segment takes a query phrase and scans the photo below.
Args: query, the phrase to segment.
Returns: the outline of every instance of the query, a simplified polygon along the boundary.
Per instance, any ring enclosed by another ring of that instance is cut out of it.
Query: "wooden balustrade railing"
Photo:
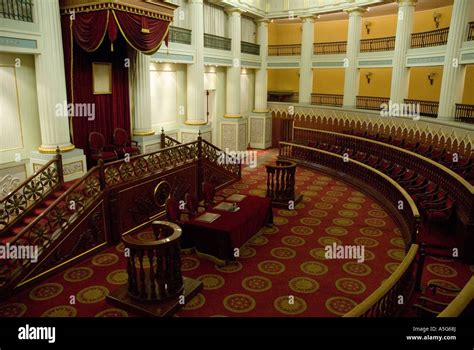
[[[345,159],[340,155],[294,143],[284,142],[280,142],[280,148],[279,159],[300,162],[307,166],[316,168],[324,171],[331,170],[338,176],[342,177],[348,181],[352,182],[358,187],[363,186],[364,190],[381,199],[382,203],[391,213],[396,220],[400,228],[401,234],[405,242],[407,249],[416,239],[418,231],[420,215],[414,202],[408,193],[395,181],[388,176],[379,171],[353,159]]]
[[[80,220],[81,214],[87,210],[101,195],[105,185],[103,179],[103,174],[102,169],[103,163],[100,159],[99,166],[92,167],[82,179],[78,181],[57,199],[34,220],[30,223],[15,237],[9,243],[10,246],[37,246],[39,255],[38,259],[41,259],[43,254],[47,253],[49,248],[53,246],[68,230]],[[26,257],[8,261],[0,279],[0,289],[5,286],[14,284],[22,273],[32,265],[31,259]]]
[[[339,42],[315,43],[313,49],[313,53],[316,55],[337,54],[345,54],[347,49],[347,42],[345,41],[341,41]]]
[[[435,101],[416,100],[410,99],[405,99],[404,101],[406,105],[407,104],[419,106],[420,115],[433,118],[437,118],[439,106],[439,102]]]
[[[383,97],[361,96],[357,96],[356,99],[356,108],[360,109],[375,110],[381,110],[382,108],[382,104],[388,104],[390,99],[388,98]]]
[[[452,170],[428,158],[408,150],[385,143],[356,136],[343,134],[331,131],[316,130],[295,126],[293,130],[293,142],[304,143],[316,140],[320,142],[351,149],[355,152],[362,152],[375,155],[387,160],[416,171],[420,175],[425,177],[446,190],[449,190],[450,194],[456,201],[456,210],[458,218],[465,226],[474,223],[474,186]],[[472,248],[472,238],[466,231],[465,244],[463,248],[467,251]]]
[[[366,52],[389,51],[393,51],[395,47],[396,36],[391,36],[393,37],[386,37],[382,38],[370,39],[361,40],[360,52]]]
[[[470,41],[474,40],[474,22],[471,22],[469,23],[468,36],[467,40]]]
[[[474,124],[474,105],[462,104],[456,104],[455,120],[457,121]]]
[[[14,20],[28,22],[33,22],[34,18],[33,17],[33,0],[0,0],[0,18],[4,18]]]
[[[56,157],[44,165],[24,181],[14,190],[1,200],[0,205],[0,235],[7,232],[9,228],[22,218],[47,196],[62,186],[64,181],[62,166],[62,157],[58,151]]]
[[[474,276],[470,279],[459,293],[454,299],[437,317],[459,317],[463,312],[471,303],[474,298]]]
[[[229,38],[219,36],[205,33],[204,36],[204,47],[228,51],[232,50],[231,49],[231,41],[233,41]]]
[[[160,147],[161,149],[176,146],[181,144],[180,142],[173,138],[165,134],[165,133],[163,128],[162,131],[160,135]]]
[[[182,44],[191,45],[192,31],[188,29],[172,26],[170,26],[169,33],[169,41],[171,42],[180,43]]]
[[[335,107],[342,107],[343,103],[343,95],[331,94],[318,94],[314,93],[312,94],[311,95],[311,103],[314,105],[332,106]]]
[[[241,52],[244,53],[255,55],[260,55],[260,45],[253,43],[242,41],[241,42]]]
[[[182,294],[184,286],[181,271],[181,267],[180,244],[182,231],[180,227],[173,223],[162,221],[154,221],[152,224],[154,240],[140,240],[130,235],[126,235],[122,238],[125,248],[128,248],[130,253],[127,259],[128,289],[128,294],[139,301],[149,303],[156,302]]]
[[[58,198],[21,232],[9,242],[10,246],[38,246],[38,261],[42,261],[71,232],[76,229],[84,217],[90,215],[100,201],[107,202],[106,206],[113,202],[115,198],[108,198],[107,193],[133,181],[148,179],[178,166],[204,159],[213,164],[215,168],[226,172],[234,179],[241,178],[241,162],[233,161],[235,157],[226,154],[218,148],[199,137],[197,141],[165,148],[155,152],[132,157],[128,162],[121,160],[105,164],[100,160],[98,166],[91,168],[84,177],[79,180]],[[0,266],[0,296],[8,295],[33,267],[31,259],[30,258],[11,260]],[[62,174],[60,157],[48,164],[46,169],[52,169],[44,179],[52,185],[62,181]],[[103,234],[112,236],[111,229],[106,223],[104,228],[100,227]],[[101,212],[101,220],[107,220],[108,214]],[[232,161],[220,163],[221,158]],[[60,170],[55,170],[58,165]]]
[[[411,37],[411,48],[420,48],[437,46],[446,45],[448,40],[449,28],[442,28],[444,29],[439,29],[432,31],[423,32],[417,33],[413,33]]]
[[[290,202],[295,203],[299,200],[295,193],[295,185],[296,163],[285,160],[278,160],[273,164],[266,164],[267,180],[267,189],[266,196],[272,200],[272,204],[276,205],[280,205],[287,208]]]
[[[295,44],[291,45],[269,45],[268,48],[268,55],[271,56],[297,56],[301,54],[301,44]]]
[[[404,301],[408,301],[413,291],[414,285],[414,266],[416,262],[416,255],[418,251],[418,245],[412,244],[406,256],[397,268],[388,279],[383,282],[382,285],[363,301],[342,317],[391,317],[398,316],[403,309],[399,302],[401,295]]]

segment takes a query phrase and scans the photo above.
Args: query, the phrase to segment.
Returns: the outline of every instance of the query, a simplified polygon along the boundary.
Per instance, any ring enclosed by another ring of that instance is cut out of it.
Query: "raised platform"
[[[120,308],[128,312],[136,313],[142,315],[152,317],[170,317],[180,310],[188,302],[202,290],[203,286],[203,282],[193,279],[184,277],[183,280],[184,288],[184,292],[183,294],[185,302],[184,304],[180,304],[179,296],[161,301],[157,303],[143,303],[131,297],[128,293],[128,283],[110,293],[106,298],[107,302],[112,305]]]

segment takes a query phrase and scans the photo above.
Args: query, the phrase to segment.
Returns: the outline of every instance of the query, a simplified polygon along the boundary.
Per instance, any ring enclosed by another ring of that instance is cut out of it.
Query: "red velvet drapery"
[[[119,127],[124,129],[131,135],[129,92],[129,81],[128,77],[130,66],[127,62],[133,62],[131,55],[137,53],[129,48],[149,54],[158,50],[163,40],[166,40],[170,22],[115,10],[105,10],[76,13],[74,19],[69,15],[63,15],[62,20],[63,40],[67,86],[68,90],[68,102],[76,104],[93,104],[95,109],[95,118],[73,117],[72,122],[73,141],[76,147],[84,149],[86,156],[90,154],[88,142],[88,136],[90,132],[95,131],[101,132],[109,144],[113,143],[112,135],[115,128]],[[93,95],[92,62],[103,62],[112,64],[112,94]]]

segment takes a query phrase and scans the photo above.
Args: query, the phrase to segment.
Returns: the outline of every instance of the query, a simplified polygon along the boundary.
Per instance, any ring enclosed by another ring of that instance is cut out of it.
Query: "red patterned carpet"
[[[274,209],[274,227],[261,229],[241,250],[239,263],[225,267],[220,267],[194,254],[183,254],[183,275],[204,281],[204,290],[178,313],[178,317],[227,316],[260,316],[264,317],[293,316],[311,317],[318,316],[338,316],[347,312],[373,292],[394,271],[405,254],[403,241],[394,222],[374,200],[348,185],[328,176],[300,168],[297,172],[297,190],[304,195],[303,201],[293,210]],[[0,316],[135,316],[108,305],[105,300],[107,293],[126,282],[125,259],[122,255],[123,245],[108,249],[68,270],[50,278],[31,289],[23,291],[0,306]],[[224,196],[237,193],[265,196],[266,175],[264,166],[260,165],[256,169],[244,168],[242,180],[218,194]],[[428,273],[423,277],[439,279],[462,286],[470,276],[469,267],[462,265],[459,272],[445,262],[427,261]],[[365,245],[365,261],[359,264],[354,260],[326,260],[324,247],[335,243],[339,245]],[[259,162],[265,161],[275,157],[275,152],[259,152]]]

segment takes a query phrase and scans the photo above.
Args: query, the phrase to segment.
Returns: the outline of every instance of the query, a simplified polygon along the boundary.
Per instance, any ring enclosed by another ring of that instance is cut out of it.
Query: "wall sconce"
[[[428,75],[428,79],[430,83],[430,85],[433,85],[435,76],[436,76],[436,73],[431,73]]]
[[[371,79],[372,75],[371,71],[370,73],[369,71],[365,76],[367,80],[367,83],[370,84]]]
[[[433,19],[435,23],[435,27],[438,28],[439,28],[440,23],[440,19],[442,16],[443,15],[437,12],[434,12],[433,15]]]
[[[370,33],[370,29],[372,25],[372,22],[369,21],[365,21],[365,26],[368,36]]]

